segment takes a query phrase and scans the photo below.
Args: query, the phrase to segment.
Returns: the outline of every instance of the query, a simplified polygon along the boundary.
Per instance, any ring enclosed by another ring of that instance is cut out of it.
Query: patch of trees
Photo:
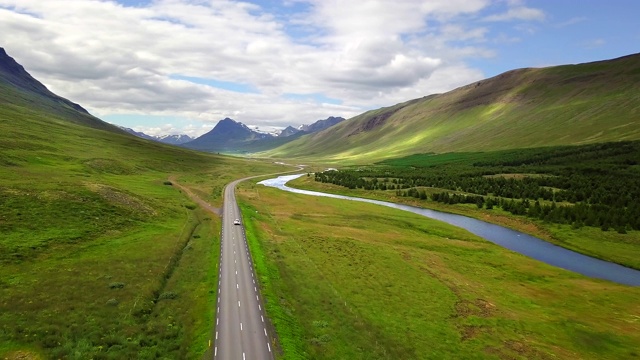
[[[482,154],[475,153],[452,156],[444,153],[441,159],[436,155],[425,155],[422,164],[419,156],[411,156],[411,164],[398,160],[399,166],[392,163],[364,168],[325,172],[315,174],[315,181],[331,183],[353,189],[378,190],[395,190],[397,195],[450,204],[475,204],[480,208],[492,209],[498,207],[517,215],[523,215],[551,222],[571,224],[575,226],[597,226],[604,230],[615,229],[622,233],[629,229],[640,230],[640,207],[636,199],[640,199],[640,142],[621,142],[581,146],[534,149],[525,149]],[[425,188],[437,188],[447,190],[427,196]],[[447,156],[455,161],[446,162]]]

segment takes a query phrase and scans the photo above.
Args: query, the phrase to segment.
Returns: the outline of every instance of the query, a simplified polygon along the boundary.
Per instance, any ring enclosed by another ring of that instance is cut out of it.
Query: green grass
[[[300,359],[301,345],[306,358],[323,359],[347,358],[352,359],[410,358],[415,359],[499,359],[508,358],[617,359],[638,356],[637,347],[640,343],[637,300],[640,289],[587,278],[540,263],[487,242],[463,230],[423,217],[373,205],[293,194],[253,184],[244,184],[238,193],[244,209],[244,219],[257,235],[257,241],[251,244],[252,254],[258,248],[266,267],[272,291],[281,311],[292,317],[300,332],[294,352],[285,349],[282,358]],[[276,323],[279,335],[282,328]]]
[[[116,132],[82,126],[84,115],[69,120],[67,110],[44,112],[42,106],[25,107],[23,102],[36,104],[39,98],[4,88],[0,96],[0,223],[0,359],[25,356],[74,359],[174,358],[199,359],[208,352],[212,337],[219,251],[219,218],[202,211],[178,189],[168,183],[169,176],[219,207],[221,189],[230,180],[253,174],[277,172],[283,168],[269,163],[205,154],[143,140]],[[43,108],[52,110],[55,105],[47,103]]]

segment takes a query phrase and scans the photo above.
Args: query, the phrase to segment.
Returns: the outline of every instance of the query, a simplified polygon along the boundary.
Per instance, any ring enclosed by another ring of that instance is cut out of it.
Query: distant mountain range
[[[342,162],[367,163],[419,153],[474,152],[537,147],[640,140],[640,53],[619,58],[582,64],[513,70],[488,79],[478,81],[443,94],[434,94],[392,106],[369,111],[348,120],[337,117],[331,117],[297,129],[291,126],[276,135],[261,132],[228,118],[222,120],[209,132],[195,139],[184,136],[155,137],[133,132],[137,136],[208,152],[251,153],[259,152],[261,156]],[[43,120],[59,125],[69,123],[78,124],[127,136],[132,130],[126,131],[92,116],[81,106],[52,93],[0,47],[0,105],[7,104],[33,114],[48,114]]]
[[[124,127],[120,127],[131,134],[146,139],[203,151],[214,152],[245,153],[268,150],[294,140],[303,135],[318,132],[326,129],[345,120],[341,117],[330,117],[326,119],[319,120],[309,125],[302,125],[297,129],[290,126],[279,132],[267,133],[252,129],[242,123],[229,118],[223,119],[210,131],[196,138],[192,138],[187,135],[173,135],[153,136]]]
[[[143,132],[138,132],[130,128],[120,127],[120,128],[129,133],[138,137],[146,139],[160,142],[173,145],[180,145],[193,140],[194,138],[184,134],[176,135],[166,135],[154,136],[146,134]]]
[[[343,117],[330,117],[327,119],[319,120],[310,125],[303,125],[300,129],[296,129],[291,126],[287,127],[277,135],[259,132],[250,128],[244,124],[228,118],[222,120],[209,132],[191,141],[181,144],[181,146],[197,150],[213,152],[246,153],[268,150],[277,147],[294,140],[304,135],[321,131],[326,129],[345,120]]]

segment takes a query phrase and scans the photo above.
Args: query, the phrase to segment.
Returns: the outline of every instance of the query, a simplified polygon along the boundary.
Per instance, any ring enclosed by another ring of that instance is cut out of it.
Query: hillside
[[[361,114],[324,131],[291,142],[264,154],[271,157],[315,159],[338,162],[374,161],[418,153],[435,152],[485,151],[558,145],[570,145],[640,139],[640,62],[640,53],[616,59],[583,64],[515,70],[441,94],[433,95]]]
[[[109,358],[201,358],[207,349],[214,318],[212,312],[216,285],[220,222],[217,217],[198,208],[168,178],[174,179],[216,207],[220,207],[222,187],[233,179],[251,174],[274,172],[282,167],[201,153],[137,138],[91,116],[79,106],[50,92],[7,56],[0,60],[0,212],[0,358],[16,359],[103,358],[107,352]]]
[[[57,95],[48,90],[44,85],[34,78],[18,63],[13,58],[8,55],[4,49],[0,47],[0,104],[4,107],[22,107],[56,116],[66,122],[71,122],[95,128],[116,132],[122,132],[120,129],[95,117],[90,114],[81,106]]]

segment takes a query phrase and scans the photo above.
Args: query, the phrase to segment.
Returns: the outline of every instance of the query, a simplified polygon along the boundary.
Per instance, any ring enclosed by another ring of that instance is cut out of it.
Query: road
[[[244,225],[234,225],[234,219],[242,219],[235,197],[235,186],[244,178],[230,183],[225,189],[222,217],[220,272],[218,290],[217,310],[214,359],[232,359],[237,360],[274,359],[268,333],[264,310],[261,302],[261,298],[245,236]]]

